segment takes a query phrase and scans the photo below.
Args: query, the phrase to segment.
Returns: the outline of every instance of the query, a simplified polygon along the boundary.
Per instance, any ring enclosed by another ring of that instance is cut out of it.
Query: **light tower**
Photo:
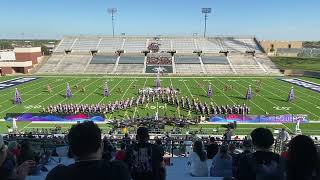
[[[111,15],[112,19],[112,24],[113,36],[114,38],[114,24],[115,16],[117,12],[117,8],[108,8],[108,13]]]
[[[207,25],[208,13],[209,15],[212,11],[212,9],[210,8],[202,8],[202,14],[204,14],[205,21],[204,28],[204,37],[206,37],[206,31]]]

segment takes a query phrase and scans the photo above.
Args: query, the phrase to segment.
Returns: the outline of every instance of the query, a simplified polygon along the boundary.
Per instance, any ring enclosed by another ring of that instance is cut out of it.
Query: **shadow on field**
[[[271,97],[269,99],[281,102],[287,102],[287,100],[283,99],[282,99]]]
[[[97,92],[93,93],[102,97],[104,97],[104,95],[103,94],[99,92]]]
[[[235,96],[230,96],[230,97],[242,100],[246,100],[246,98],[245,97]]]

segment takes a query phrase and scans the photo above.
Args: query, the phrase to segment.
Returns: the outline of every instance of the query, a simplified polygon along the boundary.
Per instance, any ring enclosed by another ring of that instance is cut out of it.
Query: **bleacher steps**
[[[233,65],[229,59],[227,55],[226,59],[228,60],[229,64],[229,65],[231,68],[234,74],[238,74]]]

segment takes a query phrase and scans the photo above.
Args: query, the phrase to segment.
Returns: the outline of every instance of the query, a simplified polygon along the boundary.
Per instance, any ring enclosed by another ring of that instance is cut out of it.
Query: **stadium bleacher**
[[[168,51],[175,51],[174,58],[174,63],[165,63],[170,67],[168,73],[187,74],[265,74],[279,75],[280,71],[262,51],[254,38],[212,37],[207,38],[193,37],[147,37],[139,36],[119,37],[97,36],[65,36],[61,41],[48,61],[40,67],[37,73],[51,73],[55,72],[62,73],[77,73],[81,72],[86,73],[145,73],[150,71],[146,70],[148,65],[159,65],[152,60],[152,57],[159,56],[166,54],[166,56],[171,57]],[[157,52],[149,53],[146,58],[140,52],[147,50],[151,43],[156,43],[159,48]],[[123,51],[119,60],[114,54],[117,51]],[[201,58],[194,54],[194,51],[202,52]],[[228,58],[218,53],[222,52],[228,52]],[[92,56],[90,51],[95,51],[99,54]],[[246,52],[255,52],[255,55],[249,54]],[[128,65],[133,65],[130,69]],[[66,49],[69,53],[65,54]]]
[[[229,64],[229,63],[226,57],[225,56],[211,55],[205,55],[205,54],[201,56],[201,58],[204,64]]]
[[[144,62],[145,56],[141,55],[133,55],[129,56],[127,55],[123,55],[125,56],[120,56],[119,63],[120,64],[144,64]]]
[[[175,63],[178,64],[200,64],[199,57],[195,55],[175,55]]]
[[[115,55],[97,55],[93,56],[93,57],[90,63],[91,64],[114,64],[116,62],[117,58]]]

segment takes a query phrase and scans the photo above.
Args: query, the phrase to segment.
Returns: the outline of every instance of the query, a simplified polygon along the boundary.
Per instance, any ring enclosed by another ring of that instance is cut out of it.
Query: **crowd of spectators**
[[[191,176],[203,177],[207,176],[232,178],[242,180],[260,180],[264,179],[281,180],[316,180],[320,178],[320,155],[313,140],[309,137],[304,135],[297,135],[285,144],[284,153],[278,154],[271,151],[275,141],[273,135],[270,130],[263,128],[257,128],[240,144],[241,148],[233,141],[228,141],[219,140],[213,137],[209,139],[194,138],[189,140],[193,141],[192,149],[190,153],[186,153],[188,157],[187,165]],[[64,140],[69,146],[70,157],[76,160],[74,163],[69,165],[58,165],[48,173],[46,180],[88,179],[129,180],[162,180],[166,178],[165,159],[165,150],[168,154],[168,147],[173,146],[175,140],[168,136],[164,139],[155,139],[154,143],[150,143],[149,136],[149,130],[144,127],[137,128],[136,138],[130,138],[127,133],[120,141],[120,148],[117,150],[112,140],[106,137],[102,137],[101,131],[97,125],[92,122],[84,122],[73,126]],[[38,172],[40,167],[44,172],[46,167],[38,165],[42,165],[47,153],[37,153],[31,145],[30,139],[21,142],[11,141],[5,142],[1,135],[0,142],[0,180],[13,179],[25,179],[28,174],[32,174]],[[183,148],[183,141],[180,141],[178,151],[186,152],[186,147]]]
[[[147,58],[147,62],[145,62],[149,65],[171,65],[172,63],[172,58],[167,56],[148,56]]]

